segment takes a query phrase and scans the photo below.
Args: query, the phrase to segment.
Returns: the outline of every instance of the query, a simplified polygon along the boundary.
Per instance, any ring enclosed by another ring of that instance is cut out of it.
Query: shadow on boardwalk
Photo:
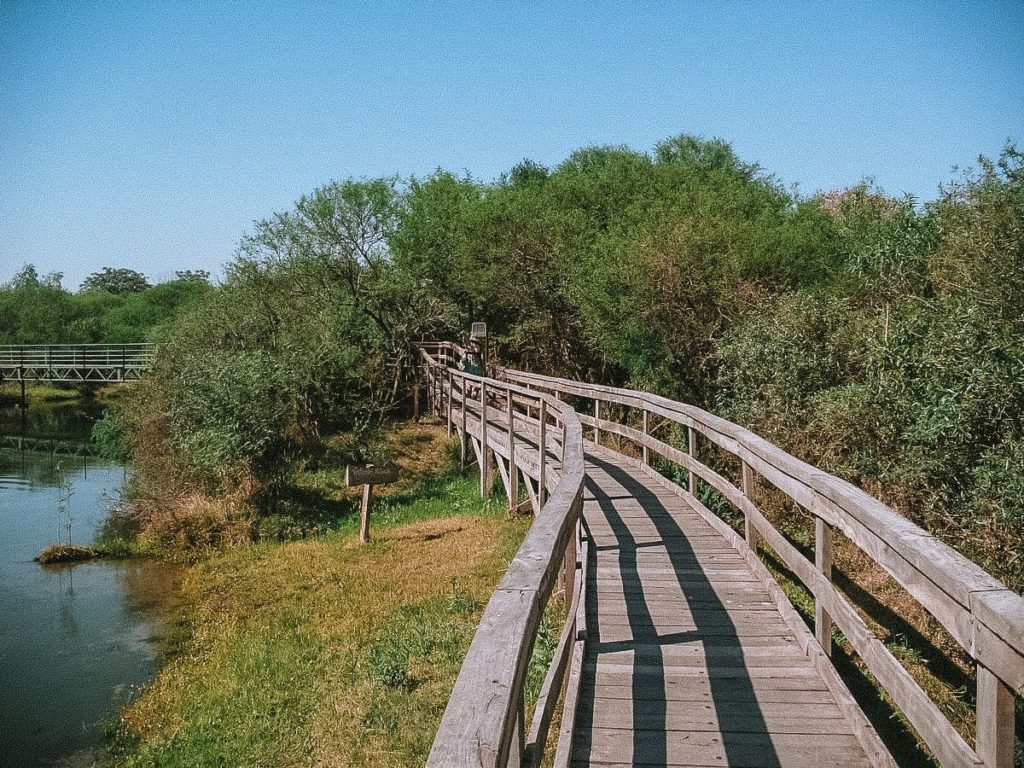
[[[632,760],[645,765],[667,765],[673,749],[668,711],[666,652],[673,646],[701,643],[704,649],[706,677],[722,749],[729,765],[776,765],[780,764],[751,678],[747,670],[739,634],[682,528],[650,489],[633,478],[624,468],[590,455],[587,461],[612,479],[622,490],[622,496],[640,499],[661,541],[639,544],[608,490],[588,476],[586,487],[611,527],[616,541],[614,546],[603,545],[602,550],[617,550],[631,640],[604,642],[596,625],[591,631],[589,656],[593,660],[611,652],[632,650]],[[682,614],[688,607],[695,629],[661,634],[640,574],[638,555],[643,548],[664,548],[685,602],[678,605]],[[578,754],[590,754],[596,700],[592,692],[581,704]],[[694,708],[707,712],[707,705],[694,704]]]

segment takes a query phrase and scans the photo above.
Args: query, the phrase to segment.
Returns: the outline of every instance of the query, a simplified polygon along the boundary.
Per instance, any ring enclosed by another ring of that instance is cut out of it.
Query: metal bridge
[[[432,410],[461,440],[463,460],[476,456],[483,494],[490,492],[496,468],[513,508],[533,509],[535,520],[487,606],[445,710],[427,764],[429,768],[500,768],[548,764],[556,766],[895,766],[896,762],[832,663],[834,626],[939,765],[1012,768],[1016,750],[1014,702],[1024,693],[1024,599],[955,551],[856,487],[807,464],[748,431],[703,410],[646,393],[502,369],[498,378],[478,378],[451,367],[464,351],[450,343],[423,345],[421,360]],[[856,548],[906,591],[972,660],[976,670],[976,730],[965,739],[874,631],[872,623],[834,583],[833,546]],[[523,707],[527,672],[548,599],[558,589],[566,596],[567,617],[532,714]],[[814,521],[813,556],[809,557],[771,524],[760,506],[770,491],[805,511]],[[814,625],[809,629],[758,554],[768,549],[805,587],[814,603]],[[737,532],[700,500],[714,494],[745,523]],[[655,470],[675,465],[685,484],[672,483]],[[557,736],[548,747],[548,733],[557,721]]]
[[[7,381],[27,382],[34,381],[112,383],[138,380],[150,369],[155,352],[155,344],[86,344],[82,345],[0,345],[0,383]]]
[[[0,345],[0,386],[9,381],[20,384],[22,408],[27,405],[26,388],[27,382],[119,383],[139,380],[151,367],[155,353],[155,344],[133,344],[22,345]]]
[[[90,442],[82,440],[69,440],[52,437],[30,437],[21,435],[5,434],[0,434],[0,450],[8,450],[23,453],[40,453],[57,456],[86,457],[92,457],[97,455],[96,449]]]

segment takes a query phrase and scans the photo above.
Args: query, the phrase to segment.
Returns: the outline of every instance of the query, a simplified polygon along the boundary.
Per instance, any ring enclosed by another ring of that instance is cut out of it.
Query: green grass
[[[74,384],[63,384],[47,382],[32,382],[26,384],[26,398],[30,407],[34,404],[73,401],[83,398],[82,390]],[[6,382],[0,386],[0,402],[20,402],[20,385],[16,383]]]
[[[333,531],[318,538],[281,543],[266,542],[216,555],[193,567],[185,579],[182,637],[154,684],[123,715],[114,729],[109,766],[254,766],[301,765],[392,766],[423,765],[453,683],[487,600],[521,541],[529,521],[507,519],[502,499],[480,500],[477,478],[446,473],[419,478],[374,504],[371,544],[361,547],[355,542],[356,517],[340,517]],[[530,697],[535,697],[558,630],[556,620],[548,618],[530,673]],[[324,478],[306,478],[306,491],[316,491]]]

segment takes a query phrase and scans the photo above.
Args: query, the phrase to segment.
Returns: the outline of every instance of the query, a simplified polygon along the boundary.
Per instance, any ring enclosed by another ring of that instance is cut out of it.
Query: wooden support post
[[[465,378],[461,378],[460,384],[461,390],[461,419],[460,442],[460,456],[461,470],[465,472],[468,446],[467,445],[467,410],[468,390]]]
[[[541,398],[539,406],[539,476],[537,493],[538,501],[538,509],[542,508],[546,497],[546,461],[547,457],[546,444],[547,410],[545,399]]]
[[[479,459],[480,487],[481,498],[485,498],[489,496],[492,484],[489,477],[490,463],[488,455],[487,422],[487,394],[486,383],[481,380],[480,393],[480,409],[481,431],[480,441],[481,447]]]
[[[428,367],[424,365],[423,372],[423,394],[424,398],[423,405],[423,415],[428,415],[431,408],[432,401],[431,378],[430,372]]]
[[[452,398],[454,393],[453,386],[453,375],[451,369],[447,369],[447,397],[446,420],[446,434],[449,439],[452,435],[453,424],[452,409]]]
[[[833,551],[832,528],[822,518],[815,518],[815,565],[817,570],[824,575],[828,582],[832,583],[832,567]],[[824,608],[820,599],[815,600],[815,635],[819,644],[828,656],[832,656],[832,618]]]
[[[369,529],[370,520],[369,511],[372,498],[372,493],[373,485],[368,483],[363,485],[359,539],[360,544],[364,544],[368,543],[370,538]]]
[[[507,391],[508,447],[509,500],[510,511],[514,512],[518,506],[519,475],[515,460],[515,435],[513,397],[511,387]]]
[[[523,762],[523,756],[525,749],[526,730],[525,723],[525,706],[522,693],[519,694],[515,708],[513,730],[509,746],[509,752],[504,768],[527,768]]]
[[[745,523],[744,525],[745,537],[747,545],[756,553],[758,548],[758,534],[750,515],[744,514]],[[746,461],[742,461],[742,491],[744,496],[752,503],[753,483],[752,471]]]
[[[642,429],[644,436],[649,436],[649,413],[645,407],[642,413]],[[650,456],[648,447],[646,444],[642,446],[642,460],[645,465],[650,465]]]
[[[697,444],[696,443],[697,439],[695,430],[691,427],[688,427],[688,455],[696,461]],[[695,497],[697,494],[697,476],[691,469],[689,472],[689,493]]]
[[[577,559],[577,531],[580,524],[578,521],[568,540],[563,558],[562,571],[562,587],[566,606],[568,606],[572,598],[575,582]]]
[[[594,410],[594,414],[595,420],[600,420],[600,400],[595,399]],[[595,444],[600,444],[599,440],[600,438],[600,430],[595,423],[593,434]]]
[[[432,367],[431,370],[433,385],[433,399],[432,406],[435,417],[439,418],[441,411],[441,383],[436,368]]]
[[[1014,693],[1007,685],[981,664],[977,665],[977,723],[976,752],[986,768],[1011,768],[1014,764],[1015,739],[1014,704]]]

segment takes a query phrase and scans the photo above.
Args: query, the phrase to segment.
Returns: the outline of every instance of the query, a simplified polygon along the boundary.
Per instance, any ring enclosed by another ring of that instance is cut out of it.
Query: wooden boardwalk
[[[448,342],[421,349],[430,407],[460,439],[464,467],[476,459],[484,496],[493,489],[496,468],[513,513],[533,512],[534,522],[485,609],[437,731],[427,768],[519,768],[587,766],[893,767],[897,764],[832,664],[833,627],[843,633],[845,652],[856,656],[937,762],[946,767],[1013,768],[1016,746],[1014,707],[1024,691],[1024,598],[877,499],[710,412],[647,393],[502,368],[499,380],[474,376],[451,367],[464,351]],[[914,598],[976,664],[976,729],[964,737],[914,678],[833,579],[833,541],[841,537],[868,557]],[[531,714],[525,706],[528,672],[548,599],[557,590],[567,599],[566,618]],[[767,485],[814,518],[813,554],[794,545],[759,508]],[[758,555],[768,549],[806,589],[815,607],[812,632]],[[744,522],[742,535],[700,503],[711,496]],[[685,480],[683,488],[657,470]]]
[[[584,516],[592,542],[586,606],[588,637],[572,752],[573,766],[859,766],[870,764],[855,730],[760,579],[732,544],[685,500],[620,454],[588,444]]]

